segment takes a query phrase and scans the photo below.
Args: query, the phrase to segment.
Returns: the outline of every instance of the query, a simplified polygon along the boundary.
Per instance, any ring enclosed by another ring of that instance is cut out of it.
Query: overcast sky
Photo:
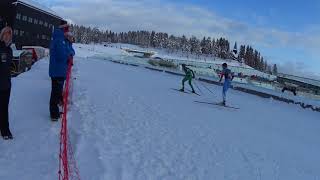
[[[222,36],[228,38],[233,44],[235,40],[240,44],[242,43],[249,44],[260,50],[265,57],[270,62],[280,64],[280,69],[288,73],[299,75],[316,75],[320,76],[320,60],[319,56],[320,46],[320,0],[309,0],[305,1],[297,0],[270,0],[266,1],[246,0],[223,1],[219,0],[120,0],[38,0],[38,2],[43,3],[51,8],[62,16],[77,24],[94,26],[115,31],[144,30],[153,30],[166,32],[177,35],[195,35],[199,37],[207,36],[214,37],[218,37]]]

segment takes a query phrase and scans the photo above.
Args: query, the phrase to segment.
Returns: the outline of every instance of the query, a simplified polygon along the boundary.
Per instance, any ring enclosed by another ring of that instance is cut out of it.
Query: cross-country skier
[[[224,76],[225,79],[223,85],[223,90],[222,92],[223,100],[220,104],[224,106],[226,106],[226,94],[229,88],[230,88],[231,82],[232,81],[234,77],[230,69],[228,69],[228,65],[225,63],[221,65],[223,69],[220,77],[220,80],[219,82],[221,82]]]
[[[190,86],[192,89],[192,93],[196,93],[193,87],[192,83],[192,79],[195,78],[194,72],[184,64],[182,64],[182,68],[185,73],[185,76],[183,80],[182,81],[182,89],[181,87],[180,91],[184,92],[184,85],[186,81],[188,81]]]

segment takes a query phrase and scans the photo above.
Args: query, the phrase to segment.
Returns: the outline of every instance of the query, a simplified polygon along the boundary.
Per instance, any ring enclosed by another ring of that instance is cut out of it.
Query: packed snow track
[[[180,88],[181,77],[137,67],[127,66],[97,59],[76,57],[75,61],[72,100],[69,118],[70,134],[82,179],[99,180],[207,180],[211,179],[224,180],[284,180],[320,179],[320,138],[320,128],[319,113],[304,110],[299,107],[231,90],[228,95],[228,104],[241,108],[238,110],[203,104],[198,104],[193,101],[217,102],[221,100],[221,87],[205,84],[214,94],[204,89],[200,82],[196,82],[203,92],[201,96],[182,93],[171,90],[171,88]],[[10,111],[11,116],[10,120],[15,139],[8,142],[0,141],[0,179],[18,179],[22,180],[39,179],[57,179],[59,138],[59,124],[50,122],[48,112],[50,81],[48,77],[48,60],[42,60],[31,71],[20,76],[14,80]]]

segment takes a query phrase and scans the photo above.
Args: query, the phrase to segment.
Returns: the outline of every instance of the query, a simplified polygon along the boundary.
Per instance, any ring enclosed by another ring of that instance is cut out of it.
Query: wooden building
[[[53,29],[59,25],[62,18],[54,12],[48,8],[38,3],[31,0],[0,0],[0,17],[4,23],[12,27],[14,32],[13,43],[15,43],[17,48],[19,49],[23,46],[36,46],[49,47],[50,42]]]

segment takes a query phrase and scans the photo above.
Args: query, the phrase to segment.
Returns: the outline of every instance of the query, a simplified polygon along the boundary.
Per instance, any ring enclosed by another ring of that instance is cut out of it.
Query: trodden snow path
[[[75,73],[74,91],[73,98],[72,121],[71,126],[76,126],[75,133],[80,135],[76,150],[81,174],[84,179],[113,179],[130,180],[137,179],[141,180],[160,179],[172,180],[183,179],[263,179],[267,180],[274,179],[315,179],[320,178],[319,155],[320,148],[319,131],[320,123],[318,113],[303,110],[296,106],[261,98],[230,90],[229,95],[229,100],[232,105],[242,108],[238,110],[234,110],[193,103],[197,100],[216,102],[220,100],[221,87],[209,86],[217,95],[211,96],[205,89],[201,90],[207,94],[200,97],[173,91],[169,88],[179,88],[181,78],[163,73],[155,72],[138,67],[126,66],[89,58],[83,59],[78,57]]]
[[[228,95],[229,104],[242,109],[235,110],[194,103],[194,101],[216,102],[220,100],[221,87],[205,84],[216,94],[212,95],[202,87],[204,95],[198,96],[172,91],[171,88],[179,88],[181,77],[152,71],[139,67],[124,66],[106,61],[76,57],[73,71],[74,77],[72,100],[69,116],[69,131],[82,179],[99,180],[111,179],[128,180],[171,180],[222,179],[226,180],[245,179],[271,180],[286,179],[295,180],[320,178],[320,155],[320,128],[319,113],[304,110],[296,106],[265,99],[231,90]],[[15,139],[11,141],[0,141],[0,179],[14,180],[47,179],[57,179],[60,124],[50,122],[48,108],[50,89],[50,80],[48,76],[48,61],[44,60],[37,63],[32,70],[14,79],[10,109],[10,122]]]
[[[15,139],[11,141],[4,141],[0,138],[0,179],[12,180],[51,179],[57,179],[58,175],[58,163],[59,141],[60,123],[53,123],[50,121],[49,108],[49,100],[50,96],[51,82],[48,76],[48,59],[43,59],[36,63],[31,70],[13,79],[12,86],[10,106],[10,121],[11,130]]]

